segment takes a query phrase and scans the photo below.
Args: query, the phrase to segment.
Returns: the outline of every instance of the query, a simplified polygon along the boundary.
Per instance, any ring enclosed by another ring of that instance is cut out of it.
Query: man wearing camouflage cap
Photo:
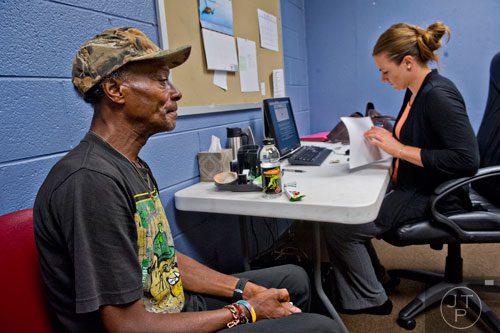
[[[301,268],[289,265],[230,276],[215,271],[176,251],[166,216],[160,200],[156,182],[147,164],[137,156],[151,135],[175,129],[177,104],[183,95],[169,80],[170,69],[180,65],[189,58],[190,46],[185,46],[170,50],[161,50],[139,30],[132,28],[115,28],[104,31],[80,47],[73,62],[72,80],[77,91],[94,109],[90,130],[79,144],[53,167],[38,193],[34,207],[35,237],[39,253],[43,280],[56,331],[81,332],[212,332],[227,329],[244,332],[333,332],[333,321],[323,316],[300,312],[309,306],[310,289],[307,275]]]

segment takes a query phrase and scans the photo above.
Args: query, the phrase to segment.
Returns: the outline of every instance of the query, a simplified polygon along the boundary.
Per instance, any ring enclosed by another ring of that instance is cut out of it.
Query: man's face
[[[177,101],[181,99],[182,95],[173,85],[169,80],[169,68],[161,61],[146,61],[129,64],[127,68],[127,73],[124,78],[120,88],[125,98],[124,110],[128,119],[141,134],[145,134],[149,136],[159,132],[169,131],[174,129],[176,125],[177,111]]]

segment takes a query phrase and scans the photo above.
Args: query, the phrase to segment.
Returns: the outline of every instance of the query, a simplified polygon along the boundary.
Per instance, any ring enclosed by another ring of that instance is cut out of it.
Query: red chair
[[[38,260],[34,239],[33,222],[33,209],[25,209],[0,216],[0,274],[1,278],[0,325],[0,332],[7,333],[13,332],[18,333],[26,332],[41,333],[47,333],[52,332],[46,307],[43,293]]]

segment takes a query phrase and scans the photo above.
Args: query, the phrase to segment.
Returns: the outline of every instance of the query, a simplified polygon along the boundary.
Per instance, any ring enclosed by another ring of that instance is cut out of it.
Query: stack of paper
[[[389,158],[392,157],[376,146],[367,142],[363,134],[373,126],[374,126],[371,117],[341,117],[341,119],[344,123],[349,133],[350,147],[350,152],[349,167],[354,168]]]

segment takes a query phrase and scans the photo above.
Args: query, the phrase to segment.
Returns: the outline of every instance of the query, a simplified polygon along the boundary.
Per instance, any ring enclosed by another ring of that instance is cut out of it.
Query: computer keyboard
[[[315,146],[302,146],[288,158],[288,162],[292,165],[310,165],[317,166],[321,165],[323,161],[327,158],[331,151],[331,149]]]

